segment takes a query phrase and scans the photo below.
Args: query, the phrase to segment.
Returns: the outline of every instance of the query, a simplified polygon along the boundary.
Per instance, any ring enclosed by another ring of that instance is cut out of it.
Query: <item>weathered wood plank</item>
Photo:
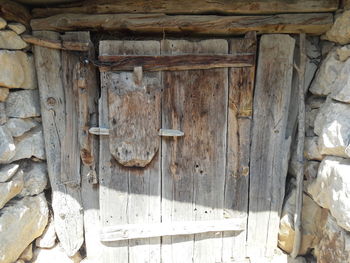
[[[159,124],[160,120],[160,80],[160,73],[149,73],[140,80],[132,73],[128,72],[119,72],[111,75],[116,84],[108,88],[108,102],[110,115],[109,119],[110,135],[110,150],[115,159],[121,164],[128,167],[145,167],[150,163],[160,148],[160,141],[158,137]]]
[[[162,162],[162,222],[168,223],[179,221],[223,219],[223,199],[226,152],[226,121],[228,82],[228,69],[211,69],[209,70],[200,70],[163,72],[164,90],[162,116],[162,124],[163,128],[177,129],[183,131],[186,136],[164,139],[162,146],[163,157]],[[162,238],[162,262],[221,262],[222,233],[206,233],[194,235],[166,237]],[[193,42],[182,40],[163,40],[161,49],[163,55],[194,54],[223,54],[228,52],[228,41],[215,39],[197,42]]]
[[[52,15],[63,13],[78,13],[93,14],[116,13],[151,13],[182,14],[211,14],[215,13],[220,14],[263,14],[286,13],[319,12],[332,12],[337,10],[338,6],[338,0],[298,0],[294,1],[280,0],[262,0],[248,1],[226,0],[210,1],[194,0],[190,1],[186,0],[169,1],[159,0],[153,0],[149,1],[141,0],[134,1],[94,0],[90,0],[74,4],[60,7],[34,8],[32,12],[34,17],[46,17]]]
[[[77,103],[76,108],[78,115],[78,136],[81,164],[81,193],[84,212],[84,228],[85,246],[87,258],[95,261],[99,260],[102,247],[100,240],[95,237],[99,235],[100,230],[99,207],[99,189],[97,185],[96,165],[98,161],[98,148],[97,137],[88,133],[89,126],[97,126],[97,108],[96,99],[98,96],[98,88],[96,78],[96,68],[91,64],[77,62],[75,70],[74,82],[74,93],[77,94]],[[79,58],[83,55],[93,58],[95,51],[90,40],[90,36],[89,32],[69,32],[61,37],[63,43],[69,41],[89,43],[90,51],[83,53],[74,53],[70,52],[70,55]]]
[[[24,24],[27,28],[28,30],[30,27],[30,21],[32,17],[28,9],[24,6],[14,1],[8,0],[0,0],[0,17],[1,17],[8,21],[13,21],[18,22]]]
[[[248,213],[249,187],[249,171],[250,149],[251,127],[251,122],[253,103],[253,94],[255,74],[255,66],[247,68],[233,68],[229,70],[229,94],[228,117],[227,154],[225,189],[225,193],[224,214],[226,218],[243,217],[245,220],[244,231],[237,233],[224,232],[223,241],[223,261],[228,262],[232,260],[243,260],[246,256],[246,241]],[[251,32],[243,39],[234,39],[230,41],[230,49],[232,54],[248,53],[246,52],[256,53],[257,45],[257,41],[255,32]]]
[[[83,242],[83,219],[80,190],[79,159],[69,167],[62,167],[62,150],[65,149],[69,154],[76,149],[73,144],[71,148],[65,147],[65,137],[70,136],[74,137],[75,134],[66,133],[66,127],[68,124],[66,118],[67,108],[65,104],[70,102],[65,91],[63,75],[67,74],[70,75],[73,70],[72,65],[63,64],[60,51],[37,46],[34,49],[40,96],[46,152],[48,165],[48,170],[52,192],[52,204],[54,215],[55,229],[60,242],[68,255],[73,256],[79,249]],[[59,34],[54,32],[34,32],[34,36],[43,37],[54,40],[59,40]],[[72,83],[66,83],[72,90]]]
[[[286,14],[259,16],[189,16],[184,15],[174,16],[160,14],[120,14],[116,15],[110,14],[101,15],[65,14],[53,16],[46,18],[32,20],[31,25],[33,30],[52,30],[59,31],[82,30],[91,30],[95,31],[108,30],[127,32],[150,33],[157,33],[161,35],[165,33],[184,33],[202,35],[231,35],[244,34],[250,31],[256,31],[259,33],[303,33],[319,35],[324,33],[329,30],[333,23],[333,15],[330,13],[312,13],[308,14]]]
[[[100,195],[101,217],[103,227],[121,224],[160,223],[160,181],[160,150],[155,156],[146,169],[124,167],[117,163],[109,150],[109,144],[114,142],[107,136],[101,136],[101,169],[100,173],[101,181]],[[126,241],[109,242],[103,250],[103,262],[160,262],[160,238],[151,238],[149,239],[138,239]],[[139,86],[132,82],[133,78],[132,73],[125,72],[119,73],[107,72],[101,74],[102,89],[101,112],[101,127],[110,127],[110,118],[116,116],[116,109],[108,105],[110,89],[115,86],[121,91],[129,93],[133,90],[141,93]],[[160,55],[160,43],[156,41],[101,41],[100,46],[100,55],[116,55],[123,54],[138,55],[142,54],[149,55]],[[158,122],[153,121],[153,125],[156,132],[154,140],[160,145],[158,133],[160,126],[160,100],[152,97],[159,97],[160,72],[146,72],[143,76],[143,83],[150,94],[145,93],[144,95],[149,95],[152,102],[147,105],[154,110],[150,117]],[[129,124],[134,119],[122,124],[120,119],[110,130],[117,129]],[[144,108],[137,107],[139,116],[131,106],[130,110],[135,112],[133,116],[139,118],[143,114]],[[132,100],[137,98],[130,96],[130,106],[134,104]],[[124,136],[133,136],[133,134],[128,134]],[[129,117],[134,113],[129,112]],[[143,132],[136,130],[132,132]],[[126,82],[127,77],[130,81]]]
[[[100,56],[98,61],[102,62],[99,68],[101,72],[106,71],[124,70],[127,71],[134,70],[135,66],[140,66],[145,71],[153,71],[176,70],[206,69],[216,68],[239,67],[243,67],[252,66],[254,58],[254,56],[250,54],[229,55],[225,54],[226,55],[188,55],[166,56]],[[111,64],[103,63],[104,62],[112,62]]]
[[[102,229],[101,236],[100,234],[101,241],[113,241],[143,238],[180,235],[186,235],[210,232],[231,231],[236,231],[241,232],[245,227],[246,219],[242,218],[237,218],[235,219],[229,219],[204,221],[177,222],[154,224],[138,224],[124,225],[109,227]]]
[[[33,36],[31,35],[21,35],[22,39],[26,42],[30,44],[36,45],[49,48],[65,50],[78,51],[85,51],[85,52],[89,51],[90,47],[89,46],[89,42],[76,42],[70,41],[54,40],[50,40]]]
[[[254,97],[253,131],[252,138],[250,168],[250,184],[248,234],[248,255],[252,258],[271,257],[277,245],[277,240],[279,225],[279,220],[284,196],[286,175],[288,166],[289,152],[291,138],[287,134],[287,126],[293,70],[293,56],[295,44],[295,40],[287,35],[265,35],[261,37],[260,45],[257,76]]]

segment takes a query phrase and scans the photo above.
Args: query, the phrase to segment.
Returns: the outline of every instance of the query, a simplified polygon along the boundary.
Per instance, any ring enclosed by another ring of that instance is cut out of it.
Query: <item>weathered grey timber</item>
[[[291,137],[286,134],[287,126],[293,70],[293,56],[295,44],[295,40],[289,36],[276,34],[277,35],[265,35],[261,37],[255,90],[254,97],[254,106],[252,140],[251,150],[250,171],[250,184],[248,232],[248,257],[271,257],[277,245],[277,237],[279,226],[279,221],[285,190],[285,183],[288,165]]]

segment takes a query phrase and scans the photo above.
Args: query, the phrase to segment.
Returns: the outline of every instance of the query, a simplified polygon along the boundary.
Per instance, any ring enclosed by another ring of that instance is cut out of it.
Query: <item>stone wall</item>
[[[312,254],[319,263],[345,263],[350,262],[350,58],[350,41],[350,10],[339,15],[332,28],[322,39],[319,46],[321,50],[322,61],[310,86],[306,106],[306,137],[304,154],[306,159],[305,168],[304,195],[304,202],[302,220],[303,234],[302,245],[300,255]],[[295,188],[292,186],[285,201],[281,220],[279,236],[279,247],[288,253],[292,251],[294,235]],[[289,171],[291,186],[294,182],[296,157],[294,152],[291,159]]]
[[[45,157],[45,153],[40,111],[39,97],[34,62],[30,47],[19,36],[27,30],[23,24],[8,22],[0,17],[0,259],[0,263],[25,262],[45,263],[50,262],[74,262],[74,258],[70,260],[56,242],[56,236],[53,224],[51,222],[49,199],[49,187]]]

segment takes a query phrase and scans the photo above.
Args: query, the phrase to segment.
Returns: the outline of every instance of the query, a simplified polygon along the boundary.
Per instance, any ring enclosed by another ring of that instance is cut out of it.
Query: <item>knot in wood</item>
[[[51,97],[50,97],[48,98],[47,98],[46,102],[48,106],[52,107],[56,105],[57,102],[55,98]]]

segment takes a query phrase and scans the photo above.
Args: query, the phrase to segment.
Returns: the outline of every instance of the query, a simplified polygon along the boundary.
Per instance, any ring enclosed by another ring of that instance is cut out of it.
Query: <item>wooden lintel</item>
[[[58,7],[34,8],[32,12],[34,17],[45,17],[58,14],[67,13],[93,14],[120,13],[155,13],[178,14],[223,14],[227,15],[232,14],[259,14],[294,13],[321,12],[332,12],[337,10],[339,0],[296,0],[292,1],[282,0],[253,0],[249,1],[235,0],[218,0],[214,1],[192,0],[191,1],[185,0],[170,1],[158,0],[128,0],[124,1],[102,0],[87,0]]]
[[[111,56],[99,56],[99,68],[101,72],[121,70],[126,71],[132,71],[136,66],[141,67],[145,71],[183,70],[200,69],[220,68],[231,67],[245,67],[252,66],[254,62],[254,54],[234,55],[195,55],[192,54],[188,55],[158,56],[135,56],[131,55]]]
[[[89,43],[87,42],[80,42],[53,40],[46,39],[29,35],[23,35],[22,38],[25,42],[39,46],[44,47],[55,49],[63,50],[76,51],[86,52],[89,51]]]
[[[104,242],[125,240],[143,238],[148,238],[165,236],[184,235],[212,232],[229,231],[240,231],[244,230],[244,225],[246,220],[243,218],[236,218],[234,219],[228,219],[204,221],[197,221],[175,222],[152,224],[134,224],[122,225],[107,227],[103,228],[100,236],[100,240]]]
[[[243,16],[187,15],[171,16],[163,14],[97,14],[93,15],[81,14],[67,14],[57,15],[46,18],[32,20],[31,25],[33,30],[70,31],[78,30],[131,32],[160,34],[162,35],[171,33],[178,34],[229,36],[230,35],[239,35],[244,34],[250,31],[257,31],[257,33],[304,33],[318,35],[325,33],[333,25],[333,14],[329,13],[310,13],[306,14],[287,14],[256,16]]]
[[[28,9],[22,5],[14,1],[6,0],[0,0],[0,16],[9,22],[12,21],[18,22],[24,24],[28,29],[29,27],[31,17],[30,13]]]

